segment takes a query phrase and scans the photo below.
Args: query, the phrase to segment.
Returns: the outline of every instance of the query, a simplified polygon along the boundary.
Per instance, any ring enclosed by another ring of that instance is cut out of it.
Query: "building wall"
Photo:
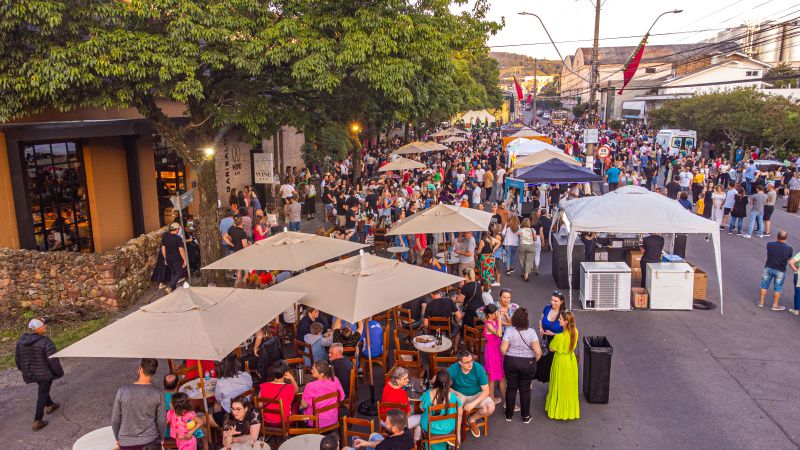
[[[160,225],[159,214],[158,194],[156,182],[156,177],[154,155],[154,146],[151,136],[140,136],[137,141],[141,190],[143,215],[144,219],[145,232],[149,232],[158,229]]]
[[[750,83],[741,83],[726,85],[698,86],[686,87],[682,87],[681,84],[697,84],[738,80],[747,78],[744,73],[749,70],[754,70],[758,71],[758,76],[751,77],[755,79],[761,78],[767,69],[760,65],[753,63],[742,62],[732,65],[718,66],[705,72],[699,73],[678,81],[674,84],[667,85],[660,89],[659,94],[691,93],[698,94],[719,91],[729,90],[734,88],[747,87],[754,87],[758,88],[762,87],[762,81],[754,81]]]
[[[0,206],[0,242],[0,248],[6,248],[19,249],[20,245],[17,227],[15,207],[11,182],[8,155],[6,148],[5,134],[0,131]]]
[[[133,229],[126,160],[121,138],[117,137],[90,139],[84,143],[83,147],[87,185],[88,190],[95,252],[102,252],[123,244],[133,237]]]

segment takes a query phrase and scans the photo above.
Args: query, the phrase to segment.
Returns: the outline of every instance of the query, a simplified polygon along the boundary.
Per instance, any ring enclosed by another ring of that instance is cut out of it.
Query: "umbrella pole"
[[[375,392],[373,372],[371,347],[370,332],[370,325],[368,319],[366,325],[366,338],[368,358],[369,382],[370,398],[361,403],[358,408],[359,413],[366,416],[376,416],[378,415],[375,396]]]
[[[208,411],[208,407],[206,395],[205,382],[204,374],[202,370],[202,364],[200,359],[198,359],[197,364],[198,376],[200,380],[201,393],[203,398],[204,420],[205,434],[204,441],[209,438],[211,434],[210,423],[210,416]]]

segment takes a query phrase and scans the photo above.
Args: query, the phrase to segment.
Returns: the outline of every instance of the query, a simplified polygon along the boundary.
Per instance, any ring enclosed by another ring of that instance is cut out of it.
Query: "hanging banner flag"
[[[637,70],[642,57],[649,34],[646,34],[624,66],[623,69],[623,73],[624,79],[622,88],[618,91],[618,95],[622,94],[624,89],[634,76]]]
[[[523,99],[523,92],[521,87],[517,80],[516,76],[513,76],[513,79],[516,91],[517,96],[517,100],[521,102]]]

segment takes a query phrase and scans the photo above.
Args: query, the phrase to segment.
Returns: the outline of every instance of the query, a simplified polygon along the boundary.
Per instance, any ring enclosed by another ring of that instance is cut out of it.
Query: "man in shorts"
[[[481,418],[485,419],[492,415],[495,409],[495,403],[490,393],[486,371],[470,352],[462,349],[458,354],[456,363],[447,368],[452,381],[452,387],[462,404],[467,417],[467,425],[474,437],[480,437],[480,429],[477,423]]]
[[[772,283],[773,287],[773,306],[770,308],[774,311],[782,311],[786,308],[779,305],[779,302],[785,279],[786,268],[789,260],[793,255],[793,249],[785,243],[789,234],[782,229],[777,235],[777,241],[768,243],[767,246],[767,258],[760,282],[759,300],[757,306],[763,308],[767,291]]]

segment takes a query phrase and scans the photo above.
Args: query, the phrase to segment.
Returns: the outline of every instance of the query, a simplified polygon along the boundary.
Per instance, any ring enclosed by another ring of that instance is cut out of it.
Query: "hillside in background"
[[[506,52],[490,52],[489,55],[498,61],[500,65],[500,75],[501,79],[512,75],[516,73],[518,77],[534,74],[534,58],[524,55]],[[556,75],[560,73],[561,61],[557,60],[538,59],[537,64],[538,74],[543,75]]]

